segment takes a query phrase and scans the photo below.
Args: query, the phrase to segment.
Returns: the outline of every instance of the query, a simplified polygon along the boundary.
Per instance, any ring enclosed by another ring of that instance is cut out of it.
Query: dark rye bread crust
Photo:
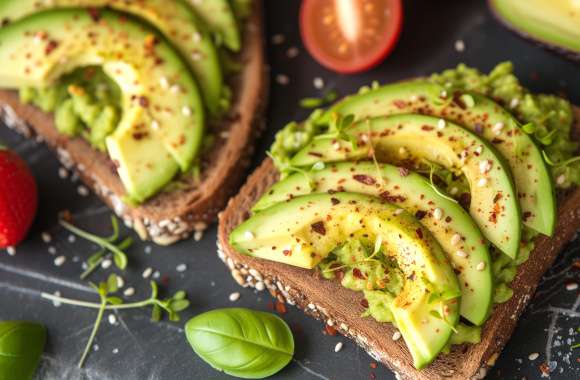
[[[195,184],[192,179],[182,180],[178,189],[160,193],[143,204],[133,207],[122,202],[125,191],[112,163],[106,154],[95,150],[83,138],[70,138],[59,133],[54,126],[52,114],[48,114],[33,106],[21,104],[16,91],[0,91],[0,115],[5,124],[24,134],[44,141],[56,151],[62,164],[77,171],[85,184],[89,187],[130,226],[134,228],[142,239],[152,239],[156,244],[167,245],[187,237],[194,231],[202,231],[213,221],[228,199],[240,185],[254,149],[254,143],[263,127],[263,117],[268,87],[268,76],[263,49],[263,21],[261,1],[255,1],[251,18],[245,22],[243,48],[238,58],[243,67],[241,73],[229,81],[234,94],[232,109],[221,122],[208,128],[215,136],[215,145],[203,155],[200,182]]]
[[[564,245],[569,242],[580,227],[580,188],[559,195],[559,215],[556,231],[552,239],[542,236],[536,239],[536,247],[529,260],[520,266],[511,286],[515,293],[508,302],[495,306],[492,316],[483,327],[481,343],[474,345],[454,346],[451,353],[440,355],[438,359],[420,372],[413,367],[411,357],[403,340],[391,340],[395,329],[391,324],[377,322],[370,318],[359,317],[365,308],[361,304],[362,294],[344,288],[337,281],[321,279],[315,271],[302,269],[283,264],[245,256],[235,251],[228,243],[229,232],[249,216],[249,210],[257,200],[278,178],[278,173],[270,159],[266,159],[256,171],[250,176],[238,195],[231,199],[227,207],[219,216],[218,245],[219,256],[228,266],[235,280],[241,285],[254,287],[259,290],[266,288],[280,301],[294,304],[308,314],[336,328],[338,332],[353,339],[373,357],[394,371],[399,378],[420,379],[461,379],[484,378],[489,368],[493,366],[503,347],[513,332],[519,317],[532,297],[542,276],[551,265]],[[580,108],[575,108],[575,133],[580,132]]]

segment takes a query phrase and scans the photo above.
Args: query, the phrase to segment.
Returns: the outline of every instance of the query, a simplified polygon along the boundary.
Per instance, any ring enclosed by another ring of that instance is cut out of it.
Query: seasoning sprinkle
[[[85,197],[89,195],[89,191],[85,186],[81,185],[77,188],[78,195]]]
[[[482,178],[478,180],[477,185],[479,187],[485,187],[487,185],[487,181],[488,182],[486,178]]]
[[[135,289],[132,287],[128,287],[130,288],[125,289],[124,293],[123,291],[124,296],[125,296],[129,297],[134,295],[135,293]]]
[[[191,116],[192,114],[192,109],[188,106],[183,106],[182,109],[182,114],[187,117]]]
[[[342,342],[338,342],[335,346],[334,350],[336,353],[340,351],[343,347],[343,343]]]
[[[528,357],[529,360],[532,361],[536,360],[539,356],[539,353],[535,352],[533,353],[531,353]]]
[[[41,234],[41,238],[44,243],[50,243],[52,240],[52,238],[50,234],[46,232],[45,232]]]
[[[248,240],[254,239],[255,236],[254,235],[251,231],[247,231],[244,233],[244,237]]]
[[[395,341],[399,340],[402,336],[402,335],[399,331],[395,331],[392,336],[392,340]]]
[[[456,40],[454,46],[456,51],[459,52],[463,52],[465,49],[465,44],[463,40]]]
[[[183,263],[181,264],[180,264],[176,267],[176,271],[179,272],[183,272],[187,270],[187,265]]]
[[[433,213],[434,218],[437,220],[441,220],[443,216],[443,210],[440,208],[436,208]]]
[[[458,250],[456,253],[456,255],[463,258],[467,257],[467,256],[466,252],[462,250]]]
[[[117,320],[117,319],[115,315],[116,314],[109,314],[108,316],[108,320],[109,324],[114,325],[116,324]]]
[[[297,47],[293,46],[289,48],[288,48],[286,52],[287,57],[290,58],[294,58],[298,56],[299,54],[299,50]]]
[[[559,175],[556,179],[556,183],[559,185],[561,185],[565,183],[566,181],[566,176],[563,174]]]
[[[158,122],[155,120],[154,119],[151,123],[151,128],[156,131],[159,130],[160,126]]]
[[[324,83],[323,79],[319,77],[315,77],[313,80],[313,86],[317,89],[322,89],[324,87]]]
[[[479,170],[481,174],[485,174],[489,172],[491,169],[492,165],[490,161],[488,160],[481,160],[479,164]]]
[[[164,76],[160,78],[160,85],[162,89],[168,89],[170,86],[169,79],[168,81],[167,77]]]
[[[123,277],[122,277],[118,275],[117,276],[117,287],[119,288],[123,288],[125,284]]]
[[[149,278],[151,275],[153,271],[154,270],[150,267],[146,268],[142,274],[142,277],[145,278]]]
[[[446,121],[443,119],[439,119],[437,124],[437,128],[441,130],[445,128],[446,126]]]
[[[485,262],[481,261],[483,262],[478,263],[476,267],[476,270],[481,271],[483,271],[486,267],[486,266]]]
[[[233,302],[237,301],[240,297],[241,296],[239,292],[234,292],[229,295],[229,301]]]
[[[504,123],[502,122],[497,122],[492,128],[493,133],[497,135],[499,135],[504,127]]]
[[[66,257],[62,255],[57,257],[54,260],[54,265],[58,267],[63,265],[65,263],[66,259]]]
[[[276,82],[281,85],[285,85],[289,84],[290,81],[288,76],[284,74],[278,74],[276,77]]]
[[[566,290],[571,291],[578,289],[578,287],[579,287],[577,283],[570,283],[566,284]]]
[[[106,259],[101,262],[101,266],[103,269],[107,269],[108,268],[112,265],[112,261],[110,259]]]
[[[271,40],[273,45],[279,45],[285,42],[285,36],[282,34],[276,34],[274,35],[273,35]]]
[[[460,235],[456,233],[451,238],[451,244],[455,246],[458,245],[461,240],[461,235]]]

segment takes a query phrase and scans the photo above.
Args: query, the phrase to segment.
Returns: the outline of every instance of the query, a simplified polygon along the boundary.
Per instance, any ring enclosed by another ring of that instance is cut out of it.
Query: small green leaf
[[[256,379],[270,376],[278,372],[290,362],[294,353],[294,341],[290,328],[281,318],[269,313],[239,308],[231,308],[214,310],[198,315],[187,322],[185,329],[187,339],[196,354],[213,367],[233,376]]]
[[[315,108],[317,108],[323,105],[323,99],[314,97],[309,97],[301,99],[299,103],[300,107],[308,109]]]
[[[119,269],[123,270],[126,268],[128,261],[127,257],[124,253],[120,252],[114,252],[113,255],[113,260],[115,264]]]
[[[191,303],[187,300],[184,299],[180,300],[175,300],[171,301],[169,305],[170,309],[176,312],[179,312],[184,310],[188,308],[190,304]]]
[[[124,300],[119,297],[114,296],[110,297],[107,297],[107,302],[112,305],[118,305],[123,304]]]
[[[34,377],[39,362],[46,342],[46,330],[44,326],[32,322],[12,321],[2,321],[0,324],[0,379],[16,379],[29,380]]]
[[[105,252],[105,251],[101,249],[101,250],[90,256],[87,260],[87,264],[90,266],[92,266],[99,262],[99,261],[103,256]]]
[[[180,290],[175,293],[172,298],[175,300],[180,300],[185,299],[186,295],[186,292],[182,290]]]
[[[109,275],[109,276],[107,279],[107,287],[108,293],[113,293],[117,292],[118,288],[118,282],[117,275],[113,273]]]
[[[537,128],[535,124],[531,123],[527,123],[521,127],[523,131],[527,134],[534,134]]]
[[[133,239],[130,235],[123,240],[116,246],[121,250],[125,250],[129,248],[132,244],[133,243]]]
[[[156,299],[158,295],[158,287],[155,281],[150,281],[151,291],[151,297],[152,299]]]
[[[118,223],[117,218],[112,215],[111,216],[111,224],[113,231],[112,235],[110,235],[106,240],[112,243],[114,242],[118,239],[119,233],[119,227]]]
[[[108,293],[108,286],[107,282],[100,282],[98,288],[98,292],[101,297],[106,297]]]
[[[160,307],[156,304],[155,304],[152,309],[151,320],[155,322],[159,322],[161,319],[161,315],[162,311]]]

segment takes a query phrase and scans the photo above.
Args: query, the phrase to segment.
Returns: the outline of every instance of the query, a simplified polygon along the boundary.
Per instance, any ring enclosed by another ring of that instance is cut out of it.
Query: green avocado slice
[[[212,115],[218,115],[223,87],[223,78],[218,56],[211,37],[201,25],[199,20],[193,10],[182,0],[169,1],[163,0],[120,1],[110,0],[53,0],[49,1],[27,0],[8,0],[0,2],[0,19],[12,22],[16,21],[31,14],[50,9],[84,7],[108,7],[134,15],[145,20],[158,29],[173,45],[180,53],[190,66],[196,80],[200,87],[207,108]],[[163,82],[166,87],[172,86],[167,77]]]
[[[556,215],[556,199],[551,175],[540,150],[535,144],[530,136],[523,132],[515,118],[500,105],[484,96],[473,93],[462,93],[446,94],[445,88],[440,85],[421,80],[382,86],[364,93],[350,96],[337,103],[326,112],[321,121],[327,123],[334,112],[344,115],[351,114],[358,120],[369,117],[406,113],[416,113],[440,117],[461,125],[475,132],[492,144],[506,160],[510,168],[518,194],[524,225],[550,237],[555,229]]]
[[[187,0],[191,6],[210,30],[214,33],[222,40],[226,47],[235,52],[239,51],[241,46],[241,37],[237,21],[231,5],[228,0]]]
[[[469,183],[471,190],[470,214],[486,238],[508,256],[515,258],[519,249],[521,230],[521,217],[519,205],[509,170],[493,147],[487,143],[477,135],[458,125],[448,122],[442,127],[438,118],[412,114],[403,114],[371,118],[360,121],[345,129],[343,133],[359,141],[354,146],[350,142],[328,138],[316,139],[295,155],[290,162],[292,166],[309,167],[318,162],[334,162],[360,159],[370,157],[374,151],[379,162],[401,163],[407,166],[415,166],[423,161],[434,162],[456,172],[464,174]]]
[[[458,304],[460,292],[458,281],[442,249],[434,238],[412,215],[393,205],[374,197],[351,193],[313,194],[298,197],[287,202],[279,203],[251,217],[236,228],[230,235],[230,243],[240,252],[254,256],[308,268],[312,268],[335,248],[350,239],[363,238],[372,241],[381,240],[384,253],[395,259],[406,279],[403,289],[395,298],[391,306],[396,323],[413,357],[415,367],[422,368],[431,362],[446,345],[459,318]],[[432,294],[443,295],[433,299]]]
[[[295,173],[276,183],[260,198],[253,208],[253,212],[259,212],[281,202],[285,202],[296,197],[311,193],[325,193],[346,192],[366,194],[379,197],[399,206],[417,217],[422,225],[426,227],[437,240],[446,253],[458,277],[462,295],[460,312],[463,317],[476,325],[482,325],[489,314],[493,301],[493,281],[489,251],[482,234],[467,212],[458,204],[440,195],[423,176],[388,164],[375,164],[368,162],[344,162],[329,165],[321,170],[313,170],[306,176],[301,173]]]
[[[490,7],[497,17],[511,29],[526,38],[568,55],[576,60],[580,60],[580,3],[576,0],[529,0],[525,1],[509,0],[489,0]]]
[[[17,88],[23,86],[49,85],[56,82],[60,76],[82,66],[101,65],[104,72],[120,87],[123,114],[116,131],[106,139],[109,156],[121,172],[127,173],[121,177],[127,191],[139,187],[139,191],[129,192],[129,196],[138,201],[144,201],[142,194],[154,194],[167,183],[168,174],[159,179],[147,170],[136,170],[143,167],[143,157],[120,151],[128,142],[126,136],[130,133],[132,145],[151,144],[149,136],[157,140],[156,148],[148,151],[149,160],[168,160],[165,152],[169,153],[182,171],[188,170],[200,149],[204,126],[203,105],[195,82],[188,68],[166,42],[156,35],[155,31],[120,14],[104,10],[95,15],[94,11],[66,9],[37,13],[0,29],[0,88]],[[161,84],[163,78],[167,78],[173,83],[180,83],[178,88],[168,89]],[[144,149],[133,147],[131,151],[144,151]],[[171,167],[171,163],[165,163],[165,167]]]

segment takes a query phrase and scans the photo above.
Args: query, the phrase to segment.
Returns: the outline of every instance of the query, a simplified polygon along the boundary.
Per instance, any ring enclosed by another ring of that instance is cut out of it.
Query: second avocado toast
[[[68,168],[77,170],[81,177],[125,222],[136,230],[142,239],[150,239],[159,244],[169,244],[207,228],[241,180],[261,122],[267,84],[262,47],[261,5],[259,1],[232,1],[198,2],[181,0],[161,1],[60,0],[48,3],[29,1],[5,1],[0,6],[0,15],[4,22],[0,32],[0,55],[4,63],[0,72],[0,88],[20,91],[0,91],[1,115],[6,124],[29,136],[36,135],[57,151],[60,161]]]
[[[316,110],[306,122],[289,124],[277,136],[269,159],[265,160],[221,215],[218,244],[220,258],[227,264],[235,280],[242,286],[264,285],[277,300],[294,304],[357,342],[374,357],[405,378],[482,378],[494,363],[541,278],[563,245],[572,237],[580,223],[580,193],[573,190],[578,182],[577,166],[568,165],[578,147],[570,138],[579,128],[580,113],[555,96],[532,94],[518,84],[510,64],[504,63],[487,76],[464,66],[424,79],[383,86],[366,87],[325,110]],[[398,340],[394,324],[404,339]],[[558,189],[558,211],[556,207],[556,185]]]

